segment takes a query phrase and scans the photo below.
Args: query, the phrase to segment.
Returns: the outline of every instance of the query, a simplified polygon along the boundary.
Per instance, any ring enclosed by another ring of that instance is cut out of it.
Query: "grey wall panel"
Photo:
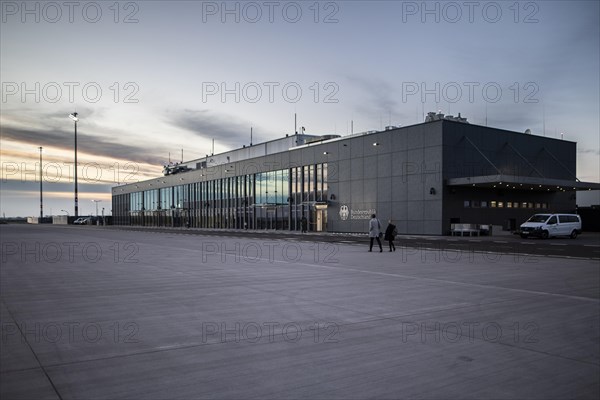
[[[388,177],[392,175],[392,153],[386,153],[380,155],[377,159],[377,177]]]
[[[376,211],[377,218],[381,221],[382,229],[385,229],[387,225],[388,221],[392,216],[393,215],[392,208],[392,203],[390,202],[379,202]]]
[[[422,221],[425,219],[424,208],[424,201],[407,201],[407,210],[408,214],[407,216],[407,220],[412,221]]]
[[[440,222],[436,220],[437,221],[424,221],[423,223],[422,234],[429,235],[439,235],[443,234],[441,227]]]
[[[395,131],[391,134],[391,148],[394,153],[407,150],[408,132],[405,130],[401,130]]]
[[[442,215],[442,200],[433,200],[431,201],[423,201],[423,210],[424,220],[437,221],[438,224],[441,223]]]
[[[398,219],[400,220],[394,220],[394,222],[396,226],[399,233],[400,234],[404,234],[408,233],[407,226],[407,221],[402,219]],[[396,242],[396,247],[401,246],[401,242],[397,239]]]
[[[340,166],[335,171],[340,181],[347,181],[352,179],[351,162],[351,160],[347,159],[343,160],[340,160],[338,165]]]
[[[378,190],[378,179],[367,179],[363,181],[363,198],[365,202],[376,203],[381,201],[380,193]]]
[[[350,181],[351,199],[353,204],[357,204],[362,203],[365,201],[364,192],[365,192],[364,187],[364,180],[360,179],[358,180],[354,180]]]
[[[419,220],[407,220],[406,223],[406,232],[408,232],[411,234],[425,234],[424,230],[423,221]]]
[[[338,153],[337,157],[341,160],[350,159],[351,157],[351,142],[352,141],[349,140],[342,142],[339,143]]]
[[[404,181],[399,177],[394,177],[391,181],[391,195],[393,201],[406,201],[408,194],[408,187]]]
[[[364,160],[362,157],[358,157],[351,160],[350,169],[351,175],[351,179],[354,180],[360,179],[364,179]]]
[[[401,221],[406,221],[408,218],[408,202],[406,201],[393,201],[391,207],[391,215],[394,220]]]
[[[361,157],[363,157],[364,153],[364,147],[365,143],[363,137],[357,137],[359,138],[354,138],[350,139],[348,143],[347,143],[350,148],[351,159],[355,159]]]
[[[423,131],[424,130],[420,129],[416,133],[410,134],[407,137],[407,150],[419,149],[423,149],[424,143]],[[425,129],[427,128],[422,128]]]
[[[377,176],[378,168],[379,156],[367,156],[363,158],[364,178],[367,180],[372,179],[376,179],[378,175]]]
[[[407,186],[407,196],[408,200],[413,201],[422,201],[424,198],[425,185],[422,181],[422,175],[408,175]]]
[[[377,182],[377,195],[378,201],[393,201],[392,192],[392,178],[387,178],[381,177],[376,180]]]
[[[313,146],[309,147],[308,147],[301,150],[302,152],[302,162],[304,165],[308,165],[313,164],[317,162],[316,152],[316,148]]]

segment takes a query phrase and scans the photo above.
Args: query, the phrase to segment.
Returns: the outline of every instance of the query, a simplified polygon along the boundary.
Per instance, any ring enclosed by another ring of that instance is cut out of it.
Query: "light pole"
[[[67,215],[68,216],[69,216],[69,212],[67,210],[61,209],[61,211],[66,213]]]
[[[39,149],[40,165],[40,172],[39,170],[40,178],[40,219],[39,223],[42,223],[43,213],[43,198],[42,179],[42,175],[43,171],[42,164],[42,149],[43,149],[40,145]]]
[[[74,178],[75,182],[74,193],[74,214],[76,219],[78,216],[78,192],[77,169],[77,132],[78,112],[73,113],[68,116],[74,121]]]

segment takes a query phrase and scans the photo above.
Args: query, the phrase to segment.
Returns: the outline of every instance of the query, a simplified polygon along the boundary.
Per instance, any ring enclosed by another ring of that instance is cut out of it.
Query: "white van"
[[[573,239],[582,232],[581,229],[582,224],[580,216],[576,214],[535,214],[520,226],[520,234],[522,238],[533,237],[533,236],[540,237],[544,239],[554,236],[569,236]]]

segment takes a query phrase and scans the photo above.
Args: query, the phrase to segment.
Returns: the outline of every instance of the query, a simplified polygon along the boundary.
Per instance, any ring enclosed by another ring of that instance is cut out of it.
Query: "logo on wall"
[[[348,219],[350,213],[349,209],[347,205],[342,205],[340,208],[339,215],[341,219],[342,220],[344,221]]]
[[[375,214],[375,208],[367,209],[351,209],[346,205],[341,205],[340,208],[339,214],[341,221],[345,221],[349,219],[352,220],[369,220],[372,214]]]

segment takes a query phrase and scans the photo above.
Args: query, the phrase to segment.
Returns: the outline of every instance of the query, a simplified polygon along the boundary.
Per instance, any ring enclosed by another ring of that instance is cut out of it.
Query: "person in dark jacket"
[[[395,251],[396,249],[394,243],[395,237],[397,233],[396,227],[392,222],[392,220],[389,220],[388,223],[384,236],[384,240],[388,241],[389,245],[390,252]]]
[[[301,224],[302,233],[306,233],[307,231],[308,222],[306,217],[302,215]]]

